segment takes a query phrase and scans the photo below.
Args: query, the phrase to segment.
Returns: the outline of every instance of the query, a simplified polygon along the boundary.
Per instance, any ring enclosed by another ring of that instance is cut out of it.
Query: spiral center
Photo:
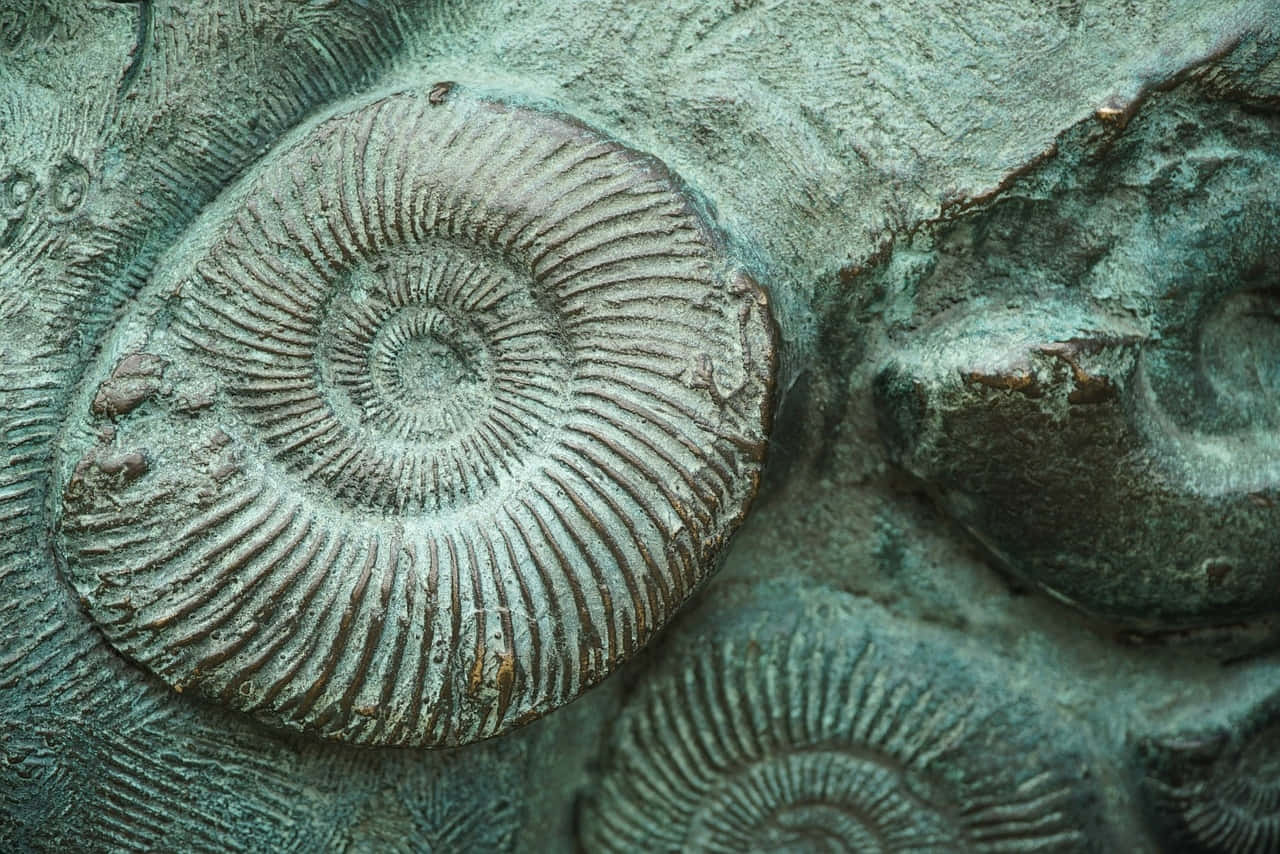
[[[957,830],[932,806],[918,797],[897,769],[877,761],[832,750],[812,750],[774,756],[746,767],[727,779],[721,790],[710,795],[691,823],[686,848],[697,851],[863,852],[907,850],[926,851],[952,850]]]
[[[787,805],[774,814],[761,830],[761,844],[752,851],[767,852],[785,851],[791,854],[842,854],[846,852],[868,852],[882,849],[874,835],[838,805],[816,802],[801,802]]]
[[[443,511],[469,505],[494,491],[520,483],[526,465],[556,430],[567,409],[568,369],[557,318],[537,300],[534,284],[498,259],[474,248],[426,240],[409,250],[388,252],[347,272],[318,317],[317,345],[311,367],[318,396],[333,421],[325,421],[326,435],[336,436],[331,465],[308,463],[309,469],[365,504]]]
[[[386,410],[394,409],[405,422],[404,438],[417,441],[437,441],[445,439],[467,428],[484,409],[490,392],[492,367],[487,348],[478,333],[434,306],[419,306],[407,310],[384,324],[372,345],[369,360],[370,379],[377,392],[364,402],[362,421],[376,424]]]
[[[1280,422],[1280,288],[1238,291],[1223,302],[1205,324],[1201,332],[1201,361],[1207,381],[1226,417],[1243,425],[1259,422],[1275,425]]]
[[[463,348],[433,335],[413,338],[404,344],[396,368],[398,384],[414,401],[424,404],[454,392],[463,395],[481,381],[474,352],[465,352]]]

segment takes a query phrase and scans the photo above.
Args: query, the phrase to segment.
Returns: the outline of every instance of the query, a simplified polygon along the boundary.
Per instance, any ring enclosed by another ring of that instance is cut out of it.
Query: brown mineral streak
[[[978,371],[962,372],[966,382],[979,384],[999,390],[1016,391],[1031,397],[1039,396],[1044,393],[1033,374],[1009,372],[1005,373],[990,373]]]
[[[1084,341],[1073,340],[1065,342],[1058,342],[1041,348],[1041,352],[1059,358],[1071,368],[1075,385],[1075,389],[1068,394],[1069,403],[1082,405],[1102,403],[1116,395],[1116,389],[1109,377],[1092,374],[1080,366],[1079,357],[1081,353],[1095,352],[1113,343],[1124,343],[1120,341]]]
[[[133,353],[122,358],[109,378],[101,384],[91,404],[91,412],[96,415],[118,418],[129,413],[159,390],[167,363],[164,359],[145,353]]]

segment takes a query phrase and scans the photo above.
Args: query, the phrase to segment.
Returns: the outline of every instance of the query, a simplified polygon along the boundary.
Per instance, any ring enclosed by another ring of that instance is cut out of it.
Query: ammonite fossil
[[[762,460],[772,392],[773,331],[763,292],[731,262],[689,195],[661,164],[560,115],[471,96],[445,83],[342,106],[297,131],[205,212],[159,270],[83,390],[63,439],[57,545],[63,570],[111,644],[177,689],[213,698],[278,725],[363,744],[454,745],[497,734],[569,701],[647,641],[709,572],[752,497]]]
[[[768,592],[749,620],[718,614],[725,629],[672,640],[680,652],[644,680],[617,723],[603,782],[582,815],[586,851],[714,852],[837,851],[1038,852],[1092,850],[1093,798],[1082,779],[1086,766],[1034,704],[1001,695],[996,683],[972,672],[943,645],[912,641],[910,633],[882,631],[873,615],[845,609],[840,595],[827,591],[822,605]],[[717,621],[700,613],[703,627]]]
[[[1147,771],[1144,786],[1149,811],[1172,850],[1208,854],[1272,854],[1280,851],[1280,694],[1259,705],[1244,719],[1214,729],[1178,732],[1142,740],[1139,749]]]

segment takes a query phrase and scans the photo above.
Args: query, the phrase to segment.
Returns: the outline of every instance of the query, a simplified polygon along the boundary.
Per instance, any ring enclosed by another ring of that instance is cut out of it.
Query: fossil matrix
[[[7,851],[607,851],[1280,852],[1280,7],[1272,0],[867,0],[136,0],[0,0],[0,849]]]

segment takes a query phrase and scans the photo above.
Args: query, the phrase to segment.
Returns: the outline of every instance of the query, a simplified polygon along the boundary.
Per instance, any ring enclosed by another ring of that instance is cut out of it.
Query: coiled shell
[[[567,702],[642,645],[706,576],[755,492],[772,394],[773,337],[763,292],[725,261],[719,241],[663,166],[561,116],[474,98],[443,84],[339,109],[298,132],[202,216],[114,339],[64,443],[64,492],[58,544],[66,574],[113,645],[179,690],[194,690],[279,725],[364,744],[455,745],[497,734]]]
[[[1275,854],[1280,851],[1280,695],[1275,695],[1242,720],[1213,731],[1184,732],[1144,739],[1139,747],[1147,772],[1144,784],[1148,810],[1172,850],[1209,854]]]
[[[999,694],[999,685],[973,674],[945,645],[913,643],[909,634],[889,632],[831,604],[805,604],[785,595],[770,594],[751,618],[709,636],[672,638],[678,654],[645,678],[617,724],[604,777],[582,814],[585,851],[716,852],[833,851],[1059,852],[1093,850],[1094,800],[1080,759],[1031,702]],[[734,621],[733,615],[708,616],[699,612],[701,627]]]

